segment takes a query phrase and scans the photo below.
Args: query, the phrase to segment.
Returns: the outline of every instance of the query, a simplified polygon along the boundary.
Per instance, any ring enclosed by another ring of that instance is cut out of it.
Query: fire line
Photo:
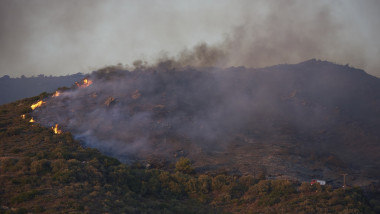
[[[56,97],[60,96],[60,92],[58,91],[56,91],[53,95],[52,97]]]
[[[33,110],[37,108],[37,107],[41,107],[45,102],[44,102],[41,100],[31,105],[31,109]]]

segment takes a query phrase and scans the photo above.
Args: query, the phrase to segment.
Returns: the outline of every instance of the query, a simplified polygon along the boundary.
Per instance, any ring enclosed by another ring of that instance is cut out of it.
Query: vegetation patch
[[[196,173],[193,168],[189,158],[179,158],[175,166],[166,170],[150,168],[137,164],[133,165],[126,165],[115,159],[101,154],[98,150],[81,146],[79,142],[73,139],[70,133],[63,133],[56,136],[50,129],[42,127],[37,124],[30,124],[27,119],[22,119],[19,114],[19,110],[31,105],[34,99],[27,99],[17,102],[0,106],[0,122],[13,132],[0,132],[0,204],[0,213],[314,213],[375,213],[379,208],[378,201],[368,199],[360,188],[353,187],[334,189],[330,186],[312,185],[296,181],[282,180],[265,180],[265,176],[257,176],[247,175],[243,176],[220,174],[211,175]]]

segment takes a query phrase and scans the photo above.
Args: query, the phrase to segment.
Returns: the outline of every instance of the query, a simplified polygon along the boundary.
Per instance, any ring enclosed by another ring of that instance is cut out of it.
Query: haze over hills
[[[293,0],[150,1],[90,0],[73,1],[45,0],[22,1],[2,0],[0,12],[0,213],[278,213],[380,213],[380,39],[380,1],[330,0],[315,1]],[[53,76],[83,72],[70,76]]]
[[[302,182],[295,180],[282,178],[274,180],[261,174],[241,175],[234,173],[230,175],[224,171],[214,174],[205,173],[198,169],[194,172],[190,159],[177,156],[176,165],[168,164],[164,170],[158,165],[145,165],[140,162],[131,165],[121,163],[117,160],[101,153],[97,149],[84,147],[74,139],[70,132],[61,132],[58,127],[44,127],[33,122],[31,106],[36,108],[35,101],[47,98],[52,94],[42,93],[41,95],[21,100],[0,106],[0,193],[0,213],[163,213],[302,213],[379,213],[380,192],[377,184],[363,188],[346,186],[345,188],[328,185],[322,186],[318,184],[310,185],[310,181]],[[88,79],[78,86],[83,88],[91,83]]]
[[[58,124],[65,131],[69,131],[86,146],[97,148],[105,153],[128,163],[139,161],[147,164],[165,167],[168,163],[172,163],[182,155],[191,159],[198,172],[215,173],[221,171],[234,174],[253,174],[264,173],[270,176],[285,177],[301,180],[308,180],[314,177],[325,179],[335,185],[341,185],[341,173],[349,173],[350,184],[365,185],[378,181],[379,154],[380,150],[380,80],[367,74],[362,70],[318,60],[310,60],[298,64],[290,65],[285,64],[259,69],[249,69],[242,67],[234,67],[225,69],[213,68],[174,68],[164,63],[156,67],[142,67],[129,71],[114,67],[102,69],[91,74],[88,78],[89,84],[85,83],[64,91],[60,91],[60,95],[46,99],[44,104],[33,112],[36,121],[48,127]]]
[[[35,96],[43,92],[51,92],[55,91],[58,87],[68,87],[75,83],[73,82],[79,81],[83,79],[84,75],[80,73],[70,75],[57,77],[40,75],[36,77],[27,77],[23,76],[19,78],[11,78],[6,75],[0,78],[0,105],[18,100],[24,98],[28,97]]]

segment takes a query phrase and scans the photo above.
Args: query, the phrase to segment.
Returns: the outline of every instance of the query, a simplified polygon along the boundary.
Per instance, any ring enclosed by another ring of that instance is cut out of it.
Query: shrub
[[[175,170],[180,172],[190,174],[194,173],[194,168],[192,166],[191,161],[187,158],[182,157],[176,162],[175,166]]]
[[[12,198],[12,201],[18,203],[19,203],[33,199],[36,195],[41,194],[41,192],[37,190],[32,190],[30,191],[21,193],[18,195]]]
[[[47,159],[43,159],[41,160],[37,160],[32,162],[30,168],[32,173],[35,173],[39,175],[46,173],[51,171],[51,166],[50,161],[46,160]]]
[[[24,129],[20,127],[13,127],[9,128],[6,132],[6,135],[9,136],[19,135],[22,131]]]
[[[215,192],[215,190],[218,191],[222,190],[225,185],[227,184],[227,180],[226,175],[219,175],[215,176],[212,180],[212,188]]]
[[[209,193],[207,192],[211,191],[212,181],[209,176],[205,175],[200,175],[198,179],[199,185],[199,189],[201,193]]]
[[[3,159],[0,163],[1,169],[7,171],[16,169],[15,168],[16,164],[18,161],[18,159],[12,158],[5,158],[7,159]]]

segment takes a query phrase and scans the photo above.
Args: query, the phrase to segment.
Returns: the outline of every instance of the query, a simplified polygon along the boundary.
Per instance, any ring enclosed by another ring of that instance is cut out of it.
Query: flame
[[[74,83],[80,88],[84,88],[90,86],[93,82],[93,81],[86,78],[84,80],[83,78],[82,84],[81,84],[77,82]]]
[[[25,119],[25,114],[22,114],[21,117],[23,119]]]
[[[32,123],[36,122],[35,121],[33,118],[34,117],[32,117],[29,122]]]
[[[52,127],[52,131],[53,130],[55,134],[61,134],[62,132],[62,130],[58,129],[58,124],[54,124],[56,125]]]
[[[58,91],[56,91],[53,95],[52,97],[56,97],[60,96],[61,93]]]
[[[87,87],[92,84],[92,80],[84,79],[83,82],[85,87]]]
[[[38,107],[42,106],[42,104],[46,103],[41,100],[31,105],[31,109],[33,110],[37,108]]]

